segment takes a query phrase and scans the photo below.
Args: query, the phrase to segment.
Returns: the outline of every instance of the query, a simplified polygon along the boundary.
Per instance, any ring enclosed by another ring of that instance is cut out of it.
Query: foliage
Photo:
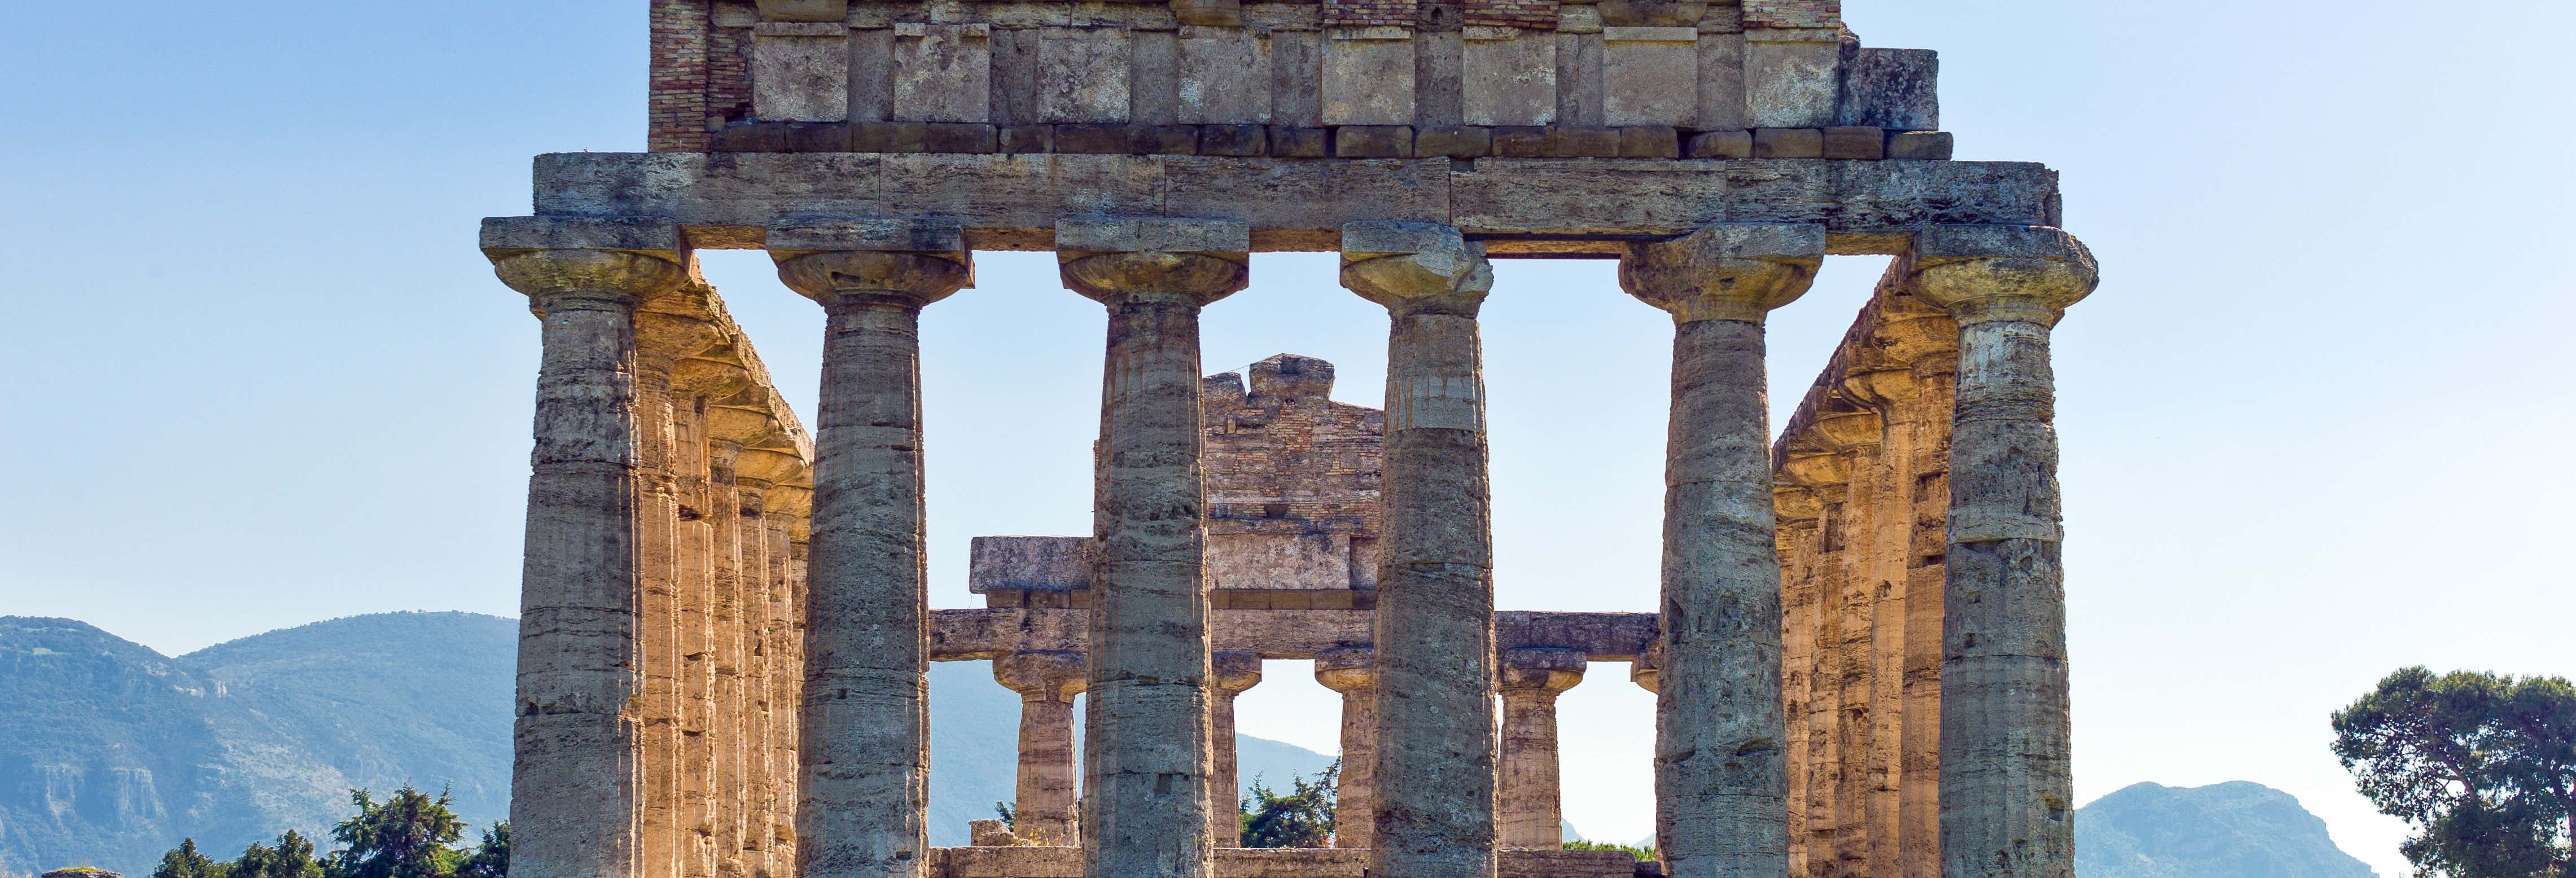
[[[2571,878],[2569,843],[2576,840],[2576,688],[2563,678],[2517,678],[2486,673],[2460,672],[2437,676],[2420,666],[2394,672],[2369,694],[2333,715],[2334,752],[2356,777],[2358,789],[2385,813],[2411,822],[2418,830],[2401,849],[2424,878]]]
[[[316,857],[313,843],[294,830],[289,829],[280,836],[274,848],[254,841],[233,863],[225,867],[228,878],[324,878],[322,862]]]
[[[510,853],[510,824],[506,821],[498,821],[484,831],[480,843],[462,858],[454,874],[455,878],[506,878]]]
[[[199,852],[192,838],[184,838],[181,846],[168,852],[151,874],[151,878],[225,878],[226,867],[213,861]]]
[[[1591,851],[1618,851],[1627,853],[1639,861],[1652,861],[1660,859],[1657,850],[1653,847],[1581,840],[1564,842],[1561,849],[1568,850]]]
[[[997,801],[994,806],[997,816],[1006,826],[1017,830],[1015,813],[1012,803]]]
[[[1291,792],[1283,795],[1269,788],[1257,776],[1251,785],[1252,799],[1240,805],[1240,846],[1248,848],[1317,848],[1329,846],[1335,827],[1335,815],[1341,764],[1337,759],[1312,779],[1291,775]]]

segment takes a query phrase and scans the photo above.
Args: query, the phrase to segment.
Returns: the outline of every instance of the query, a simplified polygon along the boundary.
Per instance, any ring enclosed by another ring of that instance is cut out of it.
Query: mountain
[[[291,827],[317,838],[347,813],[347,789],[447,788],[460,815],[475,825],[506,817],[516,628],[514,620],[466,613],[401,613],[352,617],[256,635],[173,658],[74,620],[0,616],[0,876],[87,864],[139,876],[185,836],[219,859]],[[967,821],[993,816],[993,804],[1014,796],[1019,698],[991,680],[988,662],[954,662],[932,666],[930,840],[942,847],[967,843]],[[1239,735],[1243,779],[1264,775],[1276,787],[1291,773],[1313,775],[1333,758],[1276,742]]]
[[[2187,789],[2143,783],[2112,793],[2080,809],[2076,815],[2077,873],[2082,878],[2377,878],[2375,871],[2335,846],[2323,821],[2307,812],[2293,796],[2258,784],[2241,781]]]

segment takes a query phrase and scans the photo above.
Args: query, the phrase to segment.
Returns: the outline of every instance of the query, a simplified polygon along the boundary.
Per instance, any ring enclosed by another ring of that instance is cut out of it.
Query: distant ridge
[[[2077,811],[2077,872],[2080,878],[2378,878],[2370,867],[2340,850],[2332,841],[2323,821],[2309,813],[2289,794],[2254,783],[2240,781],[2186,789],[2143,783],[2112,793]]]
[[[194,837],[208,854],[224,859],[289,827],[317,837],[346,812],[348,787],[449,789],[461,816],[478,825],[506,816],[516,621],[455,611],[356,616],[268,632],[171,658],[77,620],[0,616],[0,874],[24,874],[83,864],[141,876],[183,837]],[[1014,796],[1018,697],[992,681],[987,662],[952,662],[932,666],[932,780],[929,818],[933,845],[963,845],[968,821],[992,816],[994,803]],[[1243,735],[1241,775],[1284,787],[1287,774],[1314,774],[1333,757]]]

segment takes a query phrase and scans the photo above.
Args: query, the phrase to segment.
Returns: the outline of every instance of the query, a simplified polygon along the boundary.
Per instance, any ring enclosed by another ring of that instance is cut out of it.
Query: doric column
[[[1109,320],[1104,378],[1100,502],[1095,514],[1099,574],[1088,616],[1090,653],[1082,809],[1086,873],[1093,878],[1208,878],[1214,852],[1208,833],[1208,652],[1200,383],[1199,312],[1203,306],[1243,288],[1248,274],[1249,226],[1241,222],[1205,220],[1062,220],[1055,233],[1061,274],[1066,286],[1107,306]]]
[[[1670,874],[1681,877],[1785,874],[1787,868],[1785,726],[1781,711],[1781,583],[1776,548],[1765,387],[1763,324],[1768,312],[1803,295],[1824,255],[1824,229],[1814,225],[1726,224],[1670,242],[1632,245],[1619,273],[1627,292],[1672,314],[1677,324],[1668,456],[1662,614],[1664,651],[1659,671],[1657,791],[1670,805],[1657,837]]]
[[[1005,655],[992,661],[995,680],[1022,696],[1013,832],[1018,838],[1046,845],[1078,845],[1076,766],[1073,736],[1073,697],[1084,690],[1086,679],[1084,656],[1079,652],[1033,651]]]
[[[1877,415],[1850,407],[1847,401],[1834,396],[1813,421],[1812,436],[1840,459],[1841,484],[1816,486],[1832,505],[1827,514],[1829,563],[1836,566],[1829,579],[1840,593],[1826,596],[1839,615],[1836,678],[1839,708],[1836,745],[1838,772],[1835,790],[1834,860],[1824,874],[1830,878],[1876,878],[1883,862],[1875,829],[1884,803],[1879,801],[1877,687],[1879,582],[1873,575],[1869,539],[1878,510],[1875,478],[1883,429]]]
[[[927,770],[926,585],[918,326],[921,309],[972,283],[971,262],[955,225],[881,220],[801,224],[771,228],[768,243],[785,285],[825,306],[827,321],[817,429],[800,759],[799,872],[811,878],[916,878],[927,860],[925,821]]]
[[[1372,649],[1364,647],[1337,647],[1319,652],[1313,662],[1318,683],[1342,695],[1340,773],[1336,808],[1334,848],[1369,849],[1374,840],[1376,723],[1375,662]]]
[[[774,580],[766,644],[772,667],[770,682],[771,717],[768,762],[771,767],[773,806],[767,832],[771,878],[793,878],[796,874],[796,834],[799,771],[798,742],[803,674],[803,579],[805,544],[802,534],[811,511],[811,464],[795,482],[775,485],[766,497]]]
[[[1515,649],[1504,652],[1497,678],[1502,707],[1496,801],[1499,847],[1557,849],[1562,846],[1561,782],[1556,707],[1557,695],[1581,682],[1588,661],[1585,653],[1566,649]]]
[[[1376,816],[1369,871],[1384,878],[1481,878],[1495,874],[1493,800],[1495,742],[1490,497],[1477,313],[1493,282],[1481,245],[1467,243],[1453,227],[1418,223],[1352,223],[1342,229],[1342,284],[1388,310],[1391,316],[1385,434],[1383,551],[1373,638],[1377,668]]]
[[[1918,232],[1913,266],[1917,296],[1952,313],[1961,332],[1950,463],[1940,776],[1942,856],[1946,878],[2072,878],[2074,861],[2068,685],[2053,382],[2048,344],[2051,329],[2066,307],[2090,294],[2098,281],[2097,266],[2083,246],[2057,228],[1937,226]]]
[[[519,827],[518,867],[537,878],[629,878],[638,874],[640,718],[634,713],[643,691],[637,617],[640,599],[634,318],[640,302],[674,291],[685,278],[676,228],[636,222],[487,219],[481,241],[502,282],[527,295],[541,319],[543,351],[537,385],[525,547],[514,729],[513,824]]]
[[[1782,563],[1783,603],[1783,676],[1788,772],[1787,804],[1790,876],[1810,876],[1809,813],[1816,792],[1811,788],[1810,747],[1815,723],[1811,713],[1816,701],[1815,659],[1820,609],[1813,576],[1820,541],[1822,505],[1814,493],[1793,482],[1775,477],[1774,507],[1779,529],[1775,541]]]
[[[681,685],[687,663],[680,642],[680,608],[682,507],[678,413],[685,407],[694,412],[694,401],[674,392],[674,369],[678,363],[718,346],[724,340],[715,324],[700,317],[686,292],[653,301],[637,318],[637,406],[640,431],[638,541],[643,562],[639,641],[645,689],[642,694],[643,735],[638,856],[641,878],[682,878],[681,858],[696,825],[683,819],[681,803],[684,704]]]
[[[1210,735],[1212,766],[1209,783],[1211,836],[1215,847],[1240,847],[1240,787],[1236,730],[1236,697],[1262,681],[1262,659],[1258,653],[1228,651],[1211,654]]]
[[[775,678],[787,672],[780,666],[773,638],[784,573],[785,530],[774,525],[782,511],[772,499],[785,493],[783,482],[804,475],[806,462],[791,450],[747,448],[737,458],[735,468],[744,568],[741,572],[744,669],[745,736],[741,745],[745,767],[745,796],[741,830],[746,872],[763,877],[786,864],[776,862],[775,827],[780,810],[778,776],[788,768],[773,759],[777,720],[790,714],[779,707]]]
[[[730,494],[715,473],[717,420],[727,411],[709,402],[732,397],[751,387],[750,373],[737,361],[707,357],[683,359],[673,366],[675,475],[682,511],[675,538],[675,603],[678,618],[677,647],[682,657],[680,688],[683,734],[678,778],[680,814],[685,829],[679,854],[682,876],[711,876],[718,873],[722,856],[715,842],[726,804],[717,786],[722,713],[719,708],[720,631],[717,623],[720,575],[730,555],[728,534],[715,527]]]

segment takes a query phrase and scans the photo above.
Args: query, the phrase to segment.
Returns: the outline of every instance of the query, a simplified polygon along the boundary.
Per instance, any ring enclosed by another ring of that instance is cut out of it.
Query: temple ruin
[[[2098,282],[2091,254],[2062,230],[2055,173],[2035,163],[1957,161],[1939,124],[1933,53],[1862,47],[1831,0],[1169,0],[653,0],[649,153],[554,153],[536,159],[534,215],[485,220],[481,246],[543,327],[524,576],[512,815],[521,878],[1610,878],[1637,875],[1833,878],[2072,878],[2072,804],[2050,327]],[[1660,606],[1631,612],[1515,612],[1494,607],[1478,311],[1502,259],[1617,259],[1622,289],[1676,322]],[[1053,250],[1066,288],[1107,309],[1093,534],[978,539],[969,568],[985,607],[932,609],[926,599],[918,316],[974,281],[973,250]],[[1254,251],[1338,251],[1344,286],[1391,314],[1385,412],[1330,401],[1331,364],[1286,355],[1212,378],[1200,367],[1198,314],[1247,284]],[[1233,849],[1233,704],[1272,659],[1305,659],[1344,700],[1345,791],[1332,850]],[[1559,847],[1554,698],[1606,661],[1655,694],[1657,862]],[[927,845],[927,662],[983,659],[1023,700],[1017,828],[957,849]],[[695,266],[697,249],[765,248],[787,286],[823,306],[822,403],[809,435]],[[1765,404],[1764,316],[1804,295],[1827,254],[1890,254],[1892,265],[1791,420],[1774,435]],[[1070,702],[1088,703],[1077,777]]]

